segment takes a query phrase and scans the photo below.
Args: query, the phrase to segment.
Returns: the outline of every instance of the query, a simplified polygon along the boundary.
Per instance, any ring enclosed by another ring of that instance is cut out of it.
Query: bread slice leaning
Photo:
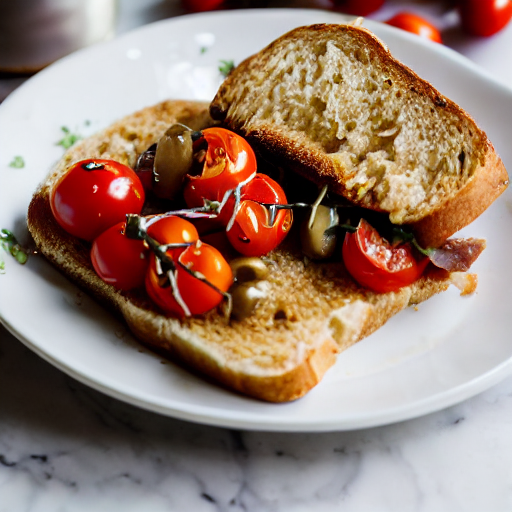
[[[508,175],[487,136],[463,110],[394,58],[380,40],[365,28],[348,25],[329,25],[321,24],[298,28],[284,35],[234,69],[221,86],[211,105],[211,115],[245,136],[264,153],[301,173],[313,181],[329,184],[330,189],[362,207],[387,213],[394,224],[411,224],[420,243],[426,247],[435,247],[480,215],[508,185]]]
[[[416,283],[395,293],[379,294],[362,289],[347,274],[342,263],[305,263],[292,233],[281,247],[269,254],[268,296],[252,316],[242,321],[229,322],[215,310],[202,317],[180,320],[165,316],[150,302],[144,290],[120,292],[97,277],[90,263],[88,244],[70,236],[59,227],[52,216],[49,201],[51,187],[73,162],[86,158],[112,158],[133,166],[139,155],[161,136],[171,123],[182,122],[198,129],[211,123],[207,104],[181,101],[167,101],[128,116],[101,132],[79,143],[68,151],[35,192],[28,211],[28,227],[41,253],[61,271],[91,295],[123,318],[133,333],[142,343],[199,374],[207,377],[226,387],[249,396],[273,402],[289,401],[301,397],[320,381],[325,372],[335,362],[336,354],[372,332],[405,307],[425,300],[448,287],[451,277],[445,272],[431,270]]]

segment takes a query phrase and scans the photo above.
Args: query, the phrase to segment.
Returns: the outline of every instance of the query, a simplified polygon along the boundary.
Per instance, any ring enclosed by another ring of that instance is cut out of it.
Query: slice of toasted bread
[[[225,80],[211,104],[211,116],[243,135],[260,150],[316,182],[329,184],[331,190],[366,208],[386,212],[394,224],[412,224],[421,245],[437,247],[447,238],[479,216],[507,186],[509,176],[486,135],[463,110],[394,58],[380,41],[366,29],[349,25],[313,25],[292,30],[237,66]]]
[[[425,300],[448,287],[451,277],[445,272],[432,269],[416,283],[395,293],[377,294],[361,288],[347,274],[341,262],[305,264],[292,233],[279,248],[268,255],[270,274],[268,279],[269,293],[254,314],[245,320],[229,322],[215,310],[202,317],[181,320],[163,315],[142,290],[122,292],[103,282],[94,272],[89,257],[90,244],[74,238],[61,229],[52,216],[49,201],[51,187],[73,162],[86,158],[112,158],[133,165],[138,155],[159,138],[170,124],[181,121],[197,129],[210,123],[207,104],[179,101],[167,101],[129,116],[71,148],[35,192],[28,211],[28,226],[39,250],[61,271],[99,301],[122,316],[134,334],[141,342],[198,373],[204,375],[233,390],[267,401],[280,402],[296,399],[315,386],[335,360],[336,354],[372,332],[405,307]]]

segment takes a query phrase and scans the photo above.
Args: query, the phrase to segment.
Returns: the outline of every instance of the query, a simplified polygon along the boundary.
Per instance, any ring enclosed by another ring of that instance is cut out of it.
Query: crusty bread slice
[[[439,246],[444,240],[479,216],[507,186],[509,176],[486,135],[463,110],[394,58],[376,36],[366,29],[350,25],[313,25],[292,30],[237,66],[225,80],[211,104],[211,116],[248,138],[250,142],[272,158],[294,169],[314,181],[329,184],[331,189],[363,207],[387,213],[394,224],[412,224],[420,243],[425,246]]]
[[[189,124],[198,129],[210,123],[207,104],[179,101],[167,101],[129,116],[71,148],[35,192],[28,211],[28,226],[38,248],[57,268],[99,301],[122,316],[137,338],[143,343],[200,374],[208,376],[224,386],[250,396],[273,402],[289,401],[300,397],[318,383],[328,368],[334,363],[336,354],[372,332],[405,307],[421,302],[448,287],[451,277],[445,272],[432,269],[416,283],[395,293],[379,294],[362,289],[347,274],[341,262],[305,264],[292,233],[282,246],[268,256],[270,270],[268,296],[252,316],[244,320],[229,322],[215,310],[202,317],[180,320],[165,316],[152,304],[144,291],[120,292],[97,277],[90,263],[88,244],[70,236],[59,227],[52,215],[48,199],[51,187],[73,162],[86,158],[112,158],[133,165],[138,155],[159,138],[171,123],[178,122]]]

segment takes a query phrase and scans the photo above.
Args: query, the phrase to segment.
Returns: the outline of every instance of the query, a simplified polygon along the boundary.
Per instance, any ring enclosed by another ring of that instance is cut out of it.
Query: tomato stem
[[[357,231],[357,226],[353,226],[349,224],[339,224],[338,227],[345,230],[353,233]]]
[[[156,216],[148,221],[144,217],[134,214],[127,214],[126,219],[125,237],[143,240],[146,243],[157,259],[157,274],[160,276],[165,276],[172,289],[173,297],[182,309],[185,316],[191,316],[191,312],[181,296],[177,283],[176,276],[177,269],[176,262],[166,253],[170,249],[188,248],[197,242],[188,242],[165,244],[161,244],[147,233],[147,228],[153,219],[160,220],[161,216]],[[221,290],[207,279],[204,275],[191,269],[180,261],[181,254],[177,260],[178,265],[185,271],[193,277],[208,285],[215,291],[222,295],[227,304],[227,313],[228,319],[231,314],[232,308],[232,300],[230,294]],[[191,210],[199,210],[211,207],[211,205],[205,205],[205,207]],[[162,216],[169,216],[173,212],[168,212]]]
[[[326,194],[328,189],[328,185],[324,185],[315,201],[311,206],[311,210],[310,217],[308,224],[308,228],[311,229],[313,225],[316,214],[318,207],[321,203]]]
[[[433,250],[432,248],[427,248],[425,249],[421,247],[415,238],[413,234],[406,231],[398,227],[393,228],[394,241],[407,242],[411,243],[420,253],[428,257],[432,254]]]
[[[236,216],[240,210],[241,204],[241,192],[243,187],[247,184],[255,177],[256,173],[253,173],[245,180],[241,182],[237,185],[235,189],[231,189],[226,191],[222,200],[218,207],[218,213],[220,213],[231,195],[234,195],[235,199],[235,204],[233,208],[233,212],[229,221],[226,227],[226,231],[230,231],[234,224]]]
[[[156,255],[157,273],[160,278],[164,276],[168,283],[171,288],[173,297],[177,303],[182,309],[185,316],[189,317],[191,316],[191,312],[181,295],[177,282],[177,270],[175,265],[172,259],[172,268],[164,268],[162,264],[163,262],[159,254],[154,254]],[[166,286],[165,282],[164,284],[160,286]]]
[[[104,169],[105,166],[104,165],[97,162],[91,161],[92,162],[85,163],[81,165],[82,168],[87,171],[100,170]]]

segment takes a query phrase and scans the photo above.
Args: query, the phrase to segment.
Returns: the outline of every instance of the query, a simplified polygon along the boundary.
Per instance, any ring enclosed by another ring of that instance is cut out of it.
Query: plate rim
[[[276,423],[267,417],[258,419],[252,416],[259,413],[242,413],[246,419],[235,418],[229,413],[219,415],[197,412],[198,407],[194,406],[195,412],[175,407],[171,410],[156,402],[148,402],[137,397],[127,396],[117,389],[104,387],[100,382],[93,381],[80,373],[51,357],[20,332],[0,311],[0,321],[7,330],[32,350],[51,364],[82,383],[105,394],[148,410],[183,420],[206,424],[213,426],[269,431],[310,432],[352,430],[358,428],[367,428],[399,422],[421,416],[455,404],[480,392],[497,383],[512,372],[512,357],[473,380],[419,401],[413,409],[409,405],[409,413],[400,409],[404,407],[398,407],[379,417],[369,415],[363,418],[359,414],[359,420],[345,420],[340,423],[339,418],[335,418],[329,423],[318,424],[313,421],[306,421],[300,424],[288,424],[281,419]],[[111,41],[100,43],[94,46],[107,46],[117,41],[131,38],[160,24],[166,25],[202,17],[230,17],[235,16],[246,17],[256,13],[270,15],[269,9],[249,9],[240,11],[217,12],[187,15],[158,21],[135,29]],[[446,47],[441,47],[437,49],[484,78],[494,83],[495,86],[510,92],[510,90],[462,55]],[[42,73],[53,73],[54,66],[65,66],[68,59],[77,59],[83,53],[91,50],[87,47],[56,62],[28,81],[32,83]],[[272,9],[272,14],[311,14],[311,9],[284,9]],[[24,93],[25,83],[20,88],[9,96],[4,103],[16,102],[16,98]],[[376,25],[383,27],[381,23],[367,19],[369,27]],[[404,37],[418,43],[411,34],[403,33]],[[398,31],[393,27],[386,27],[385,30]],[[4,110],[0,104],[0,120]],[[328,16],[324,11],[316,11],[324,15]],[[343,16],[329,13],[330,16]],[[206,407],[206,412],[212,408]]]

